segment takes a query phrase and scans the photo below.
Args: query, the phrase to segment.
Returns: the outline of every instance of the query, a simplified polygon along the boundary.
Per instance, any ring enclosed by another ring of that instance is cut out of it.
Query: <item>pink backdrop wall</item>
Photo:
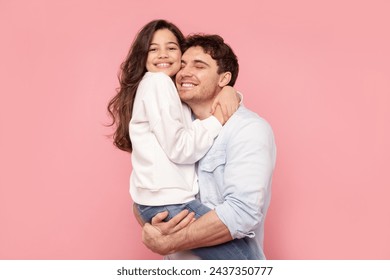
[[[308,0],[286,1],[241,1],[236,5],[217,1],[201,0],[184,4],[163,2],[159,0],[139,1],[48,1],[1,1],[0,6],[0,223],[0,259],[160,259],[158,255],[150,253],[140,242],[140,229],[131,215],[128,182],[131,166],[128,154],[116,150],[105,136],[111,131],[102,125],[108,121],[105,108],[117,85],[117,70],[137,30],[151,19],[166,18],[176,23],[187,34],[193,32],[219,33],[233,47],[239,57],[241,70],[237,86],[245,95],[245,104],[268,120],[273,125],[278,147],[278,159],[274,179],[272,200],[266,223],[265,249],[269,259],[390,259],[390,181],[389,177],[390,155],[390,77],[389,2],[384,0],[360,1],[345,0],[313,1]]]

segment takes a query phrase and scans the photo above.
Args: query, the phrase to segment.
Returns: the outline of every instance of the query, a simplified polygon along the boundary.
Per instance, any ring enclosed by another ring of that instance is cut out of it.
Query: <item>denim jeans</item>
[[[260,253],[256,249],[255,241],[247,237],[242,239],[235,239],[226,243],[221,244],[209,247],[196,248],[191,250],[193,253],[202,259],[207,260],[257,260],[261,258]],[[197,199],[184,204],[180,204],[160,206],[145,206],[136,204],[141,218],[146,222],[151,222],[151,219],[157,214],[161,212],[168,211],[169,213],[165,221],[169,220],[182,211],[186,209],[195,213],[195,218],[198,218],[211,210],[211,209],[201,203]]]

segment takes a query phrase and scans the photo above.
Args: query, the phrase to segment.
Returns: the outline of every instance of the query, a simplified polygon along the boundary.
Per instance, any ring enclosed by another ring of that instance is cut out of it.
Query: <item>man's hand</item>
[[[167,222],[163,222],[164,219],[168,216],[168,212],[166,211],[158,214],[152,218],[151,224],[155,227],[164,235],[168,235],[176,232],[182,229],[195,220],[194,216],[196,215],[192,212],[190,214],[188,210],[184,210],[182,211]]]
[[[143,243],[151,250],[156,253],[163,255],[174,253],[179,251],[190,250],[194,248],[205,247],[221,244],[233,239],[226,225],[222,222],[214,211],[210,211],[195,221],[192,216],[188,216],[193,214],[186,215],[183,211],[171,220],[165,223],[161,221],[166,217],[166,213],[161,213],[155,217],[154,221],[155,225],[148,223],[143,227],[142,235]],[[163,232],[168,233],[170,234],[163,234]]]
[[[158,214],[151,220],[152,224],[147,223],[143,226],[142,235],[142,240],[146,247],[152,251],[159,254],[164,255],[170,254],[175,252],[175,239],[170,235],[184,228],[195,220],[193,211],[190,214],[188,210],[184,210],[167,222],[162,222],[167,217],[168,213],[167,211]]]
[[[146,247],[152,251],[161,255],[166,255],[174,252],[169,241],[169,236],[167,235],[163,235],[160,230],[156,227],[148,223],[144,223],[146,224],[143,226],[142,235],[142,240]]]

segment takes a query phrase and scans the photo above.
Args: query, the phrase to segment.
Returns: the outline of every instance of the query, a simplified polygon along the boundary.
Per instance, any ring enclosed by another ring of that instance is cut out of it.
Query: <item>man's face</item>
[[[217,73],[218,67],[216,61],[208,54],[204,52],[202,47],[196,46],[188,49],[182,56],[181,68],[176,76],[176,84],[181,100],[187,103],[196,103],[212,101],[217,94],[221,89],[220,84],[221,76],[223,75]]]

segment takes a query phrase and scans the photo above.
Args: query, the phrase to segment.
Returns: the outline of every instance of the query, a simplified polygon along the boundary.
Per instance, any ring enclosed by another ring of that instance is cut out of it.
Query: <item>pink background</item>
[[[105,136],[112,131],[103,126],[108,120],[105,106],[117,87],[117,71],[138,29],[151,19],[165,18],[174,22],[187,34],[193,32],[216,33],[222,35],[238,54],[241,68],[237,88],[245,94],[245,104],[268,120],[273,126],[278,148],[278,159],[274,177],[272,201],[266,223],[265,251],[269,259],[390,259],[390,181],[389,177],[390,155],[390,71],[389,2],[385,0],[359,1],[354,0],[240,1],[236,6],[227,1],[200,0],[191,2],[150,0],[146,1],[48,1],[0,1],[0,134],[0,259],[160,259],[145,248],[140,239],[140,228],[131,215],[127,181],[131,170],[129,155],[116,149]]]

